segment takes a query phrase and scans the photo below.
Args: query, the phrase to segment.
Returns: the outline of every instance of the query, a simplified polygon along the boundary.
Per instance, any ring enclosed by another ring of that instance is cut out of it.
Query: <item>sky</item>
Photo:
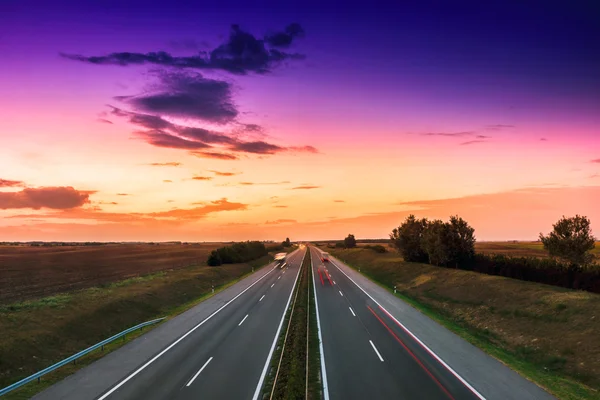
[[[340,4],[321,2],[241,2],[124,1],[58,1],[4,0],[0,5],[0,47],[3,57],[0,81],[0,241],[60,240],[71,241],[141,241],[306,240],[341,239],[350,233],[359,238],[384,238],[409,215],[445,219],[458,214],[474,227],[477,240],[534,240],[562,216],[587,215],[596,233],[600,232],[600,29],[594,2],[502,1],[407,1],[392,5],[377,2]]]

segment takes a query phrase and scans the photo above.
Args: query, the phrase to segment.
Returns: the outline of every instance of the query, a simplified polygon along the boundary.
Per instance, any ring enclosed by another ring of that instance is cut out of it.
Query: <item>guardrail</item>
[[[34,380],[39,380],[42,376],[59,368],[71,362],[76,362],[77,359],[99,348],[103,350],[105,345],[121,337],[125,338],[125,335],[134,331],[159,322],[165,319],[165,317],[145,322],[130,328],[100,342],[61,361],[49,367],[2,389],[0,389],[0,396],[1,396],[26,384]]]

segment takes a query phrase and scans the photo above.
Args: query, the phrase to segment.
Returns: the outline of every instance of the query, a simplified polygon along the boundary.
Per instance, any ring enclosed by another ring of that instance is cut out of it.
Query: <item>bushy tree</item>
[[[452,254],[452,249],[450,229],[450,224],[444,222],[440,220],[435,220],[428,223],[422,237],[421,246],[425,253],[427,254],[429,263],[438,266],[444,266],[451,260]]]
[[[210,266],[218,266],[222,265],[222,261],[219,255],[217,250],[213,250],[210,254],[208,258],[207,263]]]
[[[459,264],[471,261],[475,254],[475,244],[476,240],[474,234],[474,229],[463,219],[457,216],[451,216],[448,225],[449,230],[448,235],[450,253],[449,257],[449,261],[453,263],[457,268]]]
[[[553,231],[546,236],[540,233],[540,239],[544,247],[549,253],[551,257],[557,258],[570,264],[570,269],[580,269],[586,266],[592,262],[593,256],[590,252],[595,246],[596,239],[592,234],[590,226],[590,221],[587,217],[578,215],[567,219],[564,215],[558,222],[553,225]]]
[[[291,245],[290,239],[288,238],[286,238],[286,240],[282,242],[282,246],[285,247],[290,247]]]
[[[394,229],[390,235],[391,242],[401,253],[405,261],[414,262],[426,262],[428,259],[428,254],[422,249],[421,244],[424,232],[428,224],[427,218],[418,219],[413,215],[409,215],[399,227]]]
[[[356,240],[354,235],[353,234],[349,234],[344,240],[344,244],[346,248],[352,248],[356,247]]]

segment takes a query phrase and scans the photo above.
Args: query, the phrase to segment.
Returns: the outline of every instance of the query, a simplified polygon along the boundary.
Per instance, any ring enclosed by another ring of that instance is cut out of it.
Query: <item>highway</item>
[[[261,385],[267,370],[265,366],[273,350],[276,334],[282,323],[286,306],[289,302],[306,250],[297,250],[289,255],[285,268],[281,269],[268,266],[269,270],[245,289],[206,318],[196,321],[192,328],[172,337],[172,342],[148,355],[147,360],[136,367],[122,374],[121,378],[100,391],[102,384],[101,380],[94,385],[86,387],[86,380],[95,381],[94,364],[84,370],[74,379],[68,379],[35,396],[40,399],[97,399],[101,400],[136,399],[252,399]]]
[[[334,258],[329,262],[321,262],[321,251],[310,246],[320,340],[323,393],[325,400],[368,399],[419,399],[552,400],[551,395],[502,364],[431,320],[390,293]],[[285,269],[268,266],[86,367],[34,397],[39,400],[60,399],[132,400],[137,399],[230,399],[257,400],[266,375],[278,332],[284,329],[284,313],[291,299],[302,261],[307,252],[306,247],[289,254]]]

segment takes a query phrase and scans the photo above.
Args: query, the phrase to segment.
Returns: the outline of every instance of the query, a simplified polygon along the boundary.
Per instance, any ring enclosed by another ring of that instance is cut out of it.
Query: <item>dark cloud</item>
[[[233,121],[237,117],[238,112],[232,101],[230,84],[227,82],[205,78],[201,75],[181,72],[158,72],[159,83],[153,86],[142,95],[132,96],[119,96],[115,99],[131,105],[135,110],[180,118],[192,118],[214,123],[225,123]]]
[[[304,36],[304,30],[298,23],[294,23],[287,26],[283,32],[277,32],[266,36],[265,41],[270,45],[274,47],[279,47],[286,48],[290,46],[295,38]]]
[[[214,144],[232,144],[236,143],[236,139],[230,137],[224,134],[216,132],[211,131],[206,129],[193,127],[175,127],[175,131],[180,135],[189,139]]]
[[[151,166],[164,167],[178,167],[182,165],[180,162],[166,162],[164,163],[153,163],[147,164]]]
[[[4,179],[0,179],[0,187],[17,187],[22,186],[25,184],[21,181],[9,180]]]
[[[252,142],[239,142],[233,145],[233,150],[243,152],[258,154],[274,154],[278,152],[285,151],[285,148],[262,141],[254,141]]]
[[[209,170],[209,172],[211,172],[215,174],[217,176],[230,176],[239,175],[239,173],[231,172],[224,172],[213,170]]]
[[[474,135],[477,132],[473,131],[464,131],[462,132],[430,132],[422,133],[419,135],[426,136],[434,136],[453,137],[461,137]]]
[[[316,189],[321,188],[321,186],[307,185],[303,185],[301,186],[293,187],[292,190],[303,190]]]
[[[255,38],[252,34],[242,31],[238,25],[233,25],[228,41],[208,52],[204,52],[191,56],[174,56],[164,51],[144,53],[122,52],[117,52],[102,56],[86,56],[74,54],[59,54],[65,58],[100,65],[118,65],[122,66],[133,65],[152,64],[177,68],[205,69],[222,70],[235,74],[244,75],[252,72],[262,74],[268,73],[283,61],[290,60],[305,59],[304,55],[293,53],[286,53],[273,48],[266,48],[265,41]],[[293,24],[287,27],[285,32],[293,38],[299,36],[298,28]],[[278,35],[276,40],[270,40],[278,43],[273,47],[286,47],[281,45],[285,41]]]
[[[112,121],[102,118],[98,118],[98,121],[106,124],[111,124],[112,126],[113,122]]]
[[[195,180],[204,181],[212,180],[213,178],[214,177],[200,176],[196,176],[191,179]]]
[[[178,136],[173,135],[160,131],[139,131],[134,133],[139,137],[143,139],[148,143],[155,146],[160,147],[180,149],[195,150],[210,148],[211,146],[202,142],[186,140]]]
[[[200,158],[208,158],[224,160],[235,160],[239,158],[235,155],[227,153],[209,152],[200,152],[194,151],[189,153],[193,155]]]
[[[26,188],[19,192],[0,192],[0,209],[12,209],[25,208],[38,209],[42,208],[61,209],[69,209],[79,207],[89,202],[89,196],[90,192],[76,190],[72,187],[42,187],[40,188]]]
[[[480,143],[486,143],[486,141],[484,140],[470,140],[472,141],[468,141],[460,143],[461,146],[470,145]]]

